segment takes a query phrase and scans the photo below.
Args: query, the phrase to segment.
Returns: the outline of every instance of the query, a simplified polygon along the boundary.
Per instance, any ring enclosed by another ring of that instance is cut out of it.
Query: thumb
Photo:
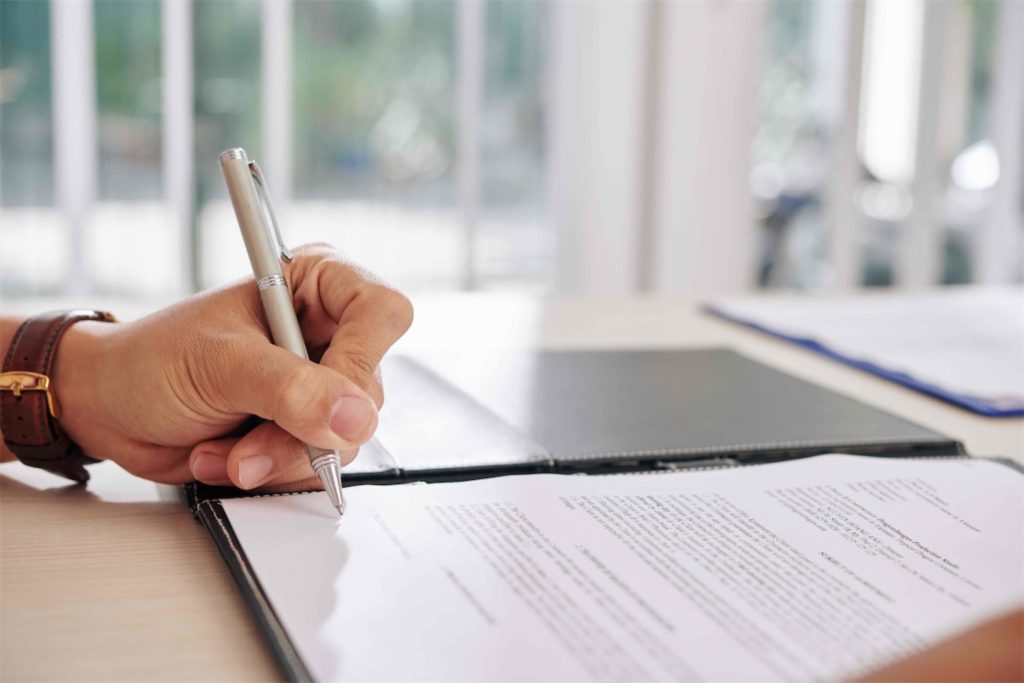
[[[368,440],[376,429],[378,417],[376,405],[364,390],[336,370],[309,361],[268,343],[261,343],[256,354],[239,354],[232,372],[226,397],[231,411],[252,414],[274,422],[305,444],[332,450],[351,450]]]

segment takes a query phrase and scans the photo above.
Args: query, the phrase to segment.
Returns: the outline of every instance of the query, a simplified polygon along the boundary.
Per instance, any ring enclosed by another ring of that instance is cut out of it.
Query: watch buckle
[[[54,419],[59,419],[60,413],[58,404],[50,386],[50,378],[44,374],[24,371],[8,371],[0,374],[0,391],[10,391],[16,398],[20,398],[25,391],[41,391],[45,393],[49,412]]]

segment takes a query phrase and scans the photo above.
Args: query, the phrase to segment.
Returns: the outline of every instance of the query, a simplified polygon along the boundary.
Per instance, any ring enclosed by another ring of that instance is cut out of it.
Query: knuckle
[[[411,326],[414,315],[414,308],[408,297],[398,290],[381,281],[366,281],[364,288],[364,294],[373,299],[378,310],[383,312],[386,320],[402,334]]]
[[[313,368],[304,364],[296,364],[286,372],[280,384],[277,403],[279,415],[275,416],[275,420],[284,420],[290,423],[305,423],[317,414],[318,403],[322,400],[318,388],[317,378]]]
[[[349,357],[348,361],[362,378],[371,378],[375,376],[376,372],[376,366],[369,360],[365,357],[357,354]]]
[[[390,303],[391,309],[390,315],[396,327],[404,333],[410,328],[414,319],[414,307],[408,297],[396,290],[391,290],[392,294]]]
[[[305,243],[293,249],[293,253],[300,256],[318,255],[322,255],[326,253],[332,254],[337,253],[336,247],[328,242],[324,241],[315,241],[313,242]]]
[[[380,373],[379,366],[375,364],[370,353],[361,349],[351,346],[334,357],[330,367],[363,390],[374,400],[379,408],[383,399],[380,382]]]
[[[342,260],[341,252],[328,242],[311,242],[291,249],[294,257],[288,266],[290,276],[304,282],[308,280],[316,283],[319,279],[325,264]]]

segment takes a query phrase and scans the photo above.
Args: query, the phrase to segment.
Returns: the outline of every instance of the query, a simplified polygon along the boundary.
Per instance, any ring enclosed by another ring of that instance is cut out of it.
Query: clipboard
[[[940,434],[774,370],[726,349],[661,351],[542,352],[514,358],[500,354],[485,358],[482,366],[515,373],[526,361],[545,381],[545,420],[505,412],[495,390],[450,381],[438,373],[445,361],[395,357],[387,359],[384,370],[389,392],[378,435],[345,476],[345,485],[449,482],[528,473],[591,475],[693,471],[749,466],[839,451],[884,457],[963,457],[963,445]],[[313,680],[310,673],[283,626],[236,536],[221,501],[251,493],[193,483],[184,486],[184,498],[197,520],[207,528],[263,634],[284,677],[290,680]],[[610,411],[612,388],[617,396],[647,394],[648,399],[635,401],[637,428],[628,434],[612,433],[596,419]],[[425,439],[416,414],[463,428],[436,432]],[[774,399],[759,420],[752,418],[759,401]],[[490,450],[483,453],[458,448],[461,439]],[[718,379],[715,392],[694,389],[710,378]],[[390,445],[398,441],[414,451],[398,451]],[[786,425],[775,424],[779,414],[791,415]],[[482,365],[461,358],[461,362],[478,370]],[[777,438],[780,431],[790,433],[790,439]],[[703,401],[703,411],[689,404]]]
[[[729,302],[708,304],[703,309],[714,316],[804,348],[854,368],[986,417],[1000,418],[1024,416],[1024,397],[1006,397],[1002,398],[974,395],[947,387],[923,377],[899,369],[897,362],[886,362],[885,349],[879,351],[875,360],[870,359],[859,353],[839,348],[834,344],[824,341],[804,332],[797,333],[782,322],[773,322],[771,310],[760,315],[752,303],[749,308],[736,309]],[[946,324],[957,324],[956,315],[954,311]],[[814,313],[810,312],[807,325],[814,326]],[[968,297],[970,293],[956,292],[953,296]],[[909,312],[913,310],[913,303],[904,304]],[[818,322],[823,332],[828,328],[827,324]],[[1024,343],[1022,338],[1008,343]],[[1000,343],[1006,345],[1008,341],[1000,337]],[[810,302],[814,306],[821,306],[821,302]]]

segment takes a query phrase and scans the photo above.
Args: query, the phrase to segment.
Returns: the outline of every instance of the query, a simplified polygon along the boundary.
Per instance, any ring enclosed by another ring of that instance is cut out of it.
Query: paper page
[[[337,520],[322,493],[223,501],[223,506],[267,595],[314,677],[323,680],[772,680],[846,677],[907,654],[1024,601],[1024,476],[999,463],[961,459],[937,461],[890,460],[855,456],[822,456],[793,462],[723,471],[603,477],[534,475],[445,484],[351,488],[345,519]]]
[[[923,382],[963,396],[987,400],[1006,410],[1024,408],[1024,288],[953,288],[924,294],[890,294],[838,299],[829,298],[777,301],[771,299],[735,300],[716,303],[714,308],[741,320],[754,323],[786,336],[813,340],[848,358],[871,362],[890,371],[901,372]]]

